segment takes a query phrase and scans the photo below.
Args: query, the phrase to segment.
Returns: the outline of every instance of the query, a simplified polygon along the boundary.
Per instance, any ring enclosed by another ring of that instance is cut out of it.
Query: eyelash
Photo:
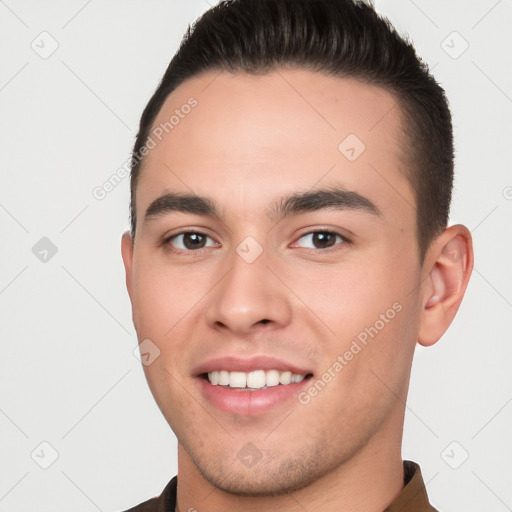
[[[200,255],[206,252],[207,248],[201,248],[193,250],[183,250],[175,248],[169,243],[174,239],[182,235],[191,234],[196,234],[212,239],[207,234],[200,231],[190,230],[188,231],[183,231],[172,235],[164,239],[162,244],[165,248],[165,249],[171,253],[181,255],[181,254]],[[326,253],[338,250],[336,246],[341,245],[350,245],[351,241],[347,237],[336,231],[319,229],[308,232],[300,236],[295,244],[304,237],[320,233],[324,233],[337,236],[341,238],[342,243],[335,244],[335,246],[323,249],[309,249],[309,251],[313,251],[316,253]]]

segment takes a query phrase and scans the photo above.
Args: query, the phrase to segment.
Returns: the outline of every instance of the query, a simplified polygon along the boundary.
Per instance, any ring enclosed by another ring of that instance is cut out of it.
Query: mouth
[[[201,378],[208,381],[212,385],[240,391],[252,391],[263,390],[278,386],[287,386],[291,384],[302,382],[305,379],[311,378],[313,374],[311,373],[300,374],[289,371],[280,371],[276,369],[265,370],[261,369],[249,372],[220,370],[215,370],[211,372],[199,374]]]
[[[310,384],[313,374],[311,370],[272,357],[258,356],[250,359],[243,359],[231,357],[217,358],[197,367],[193,374],[200,393],[206,400],[210,404],[222,412],[242,416],[257,416],[285,406],[299,406],[299,400],[292,400]]]

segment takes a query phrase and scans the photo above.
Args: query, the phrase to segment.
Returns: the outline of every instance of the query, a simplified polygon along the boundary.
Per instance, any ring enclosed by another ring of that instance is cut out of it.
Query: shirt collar
[[[390,506],[385,509],[384,512],[438,512],[432,506],[429,501],[419,465],[411,461],[403,461],[404,473],[404,487],[402,491],[393,502]]]

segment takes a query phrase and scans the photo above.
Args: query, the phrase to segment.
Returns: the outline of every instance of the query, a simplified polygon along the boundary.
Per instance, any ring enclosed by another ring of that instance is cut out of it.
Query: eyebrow
[[[270,220],[276,222],[288,217],[305,213],[333,209],[358,211],[380,216],[381,212],[373,202],[358,193],[338,187],[301,192],[287,196],[282,196],[279,200],[275,201],[266,209],[265,213]],[[144,217],[144,223],[169,213],[176,212],[187,213],[221,219],[220,211],[213,200],[207,197],[191,194],[170,192],[163,195],[154,200],[147,208]]]

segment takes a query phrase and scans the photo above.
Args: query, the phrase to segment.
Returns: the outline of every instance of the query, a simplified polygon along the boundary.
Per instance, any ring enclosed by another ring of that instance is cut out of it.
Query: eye
[[[348,239],[339,233],[325,230],[319,230],[303,235],[295,245],[306,248],[315,249],[329,249],[337,245],[337,242],[349,243]]]
[[[197,252],[206,247],[217,246],[219,245],[212,240],[209,236],[203,233],[194,231],[187,231],[189,232],[184,232],[173,235],[164,240],[164,244],[173,252]]]

